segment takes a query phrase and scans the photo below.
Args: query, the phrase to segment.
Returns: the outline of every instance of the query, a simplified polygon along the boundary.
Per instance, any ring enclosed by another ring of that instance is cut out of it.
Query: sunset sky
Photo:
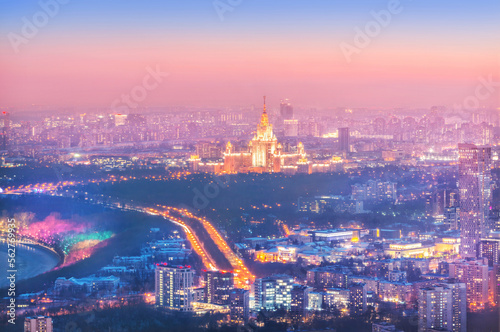
[[[270,102],[276,104],[282,98],[289,98],[297,105],[317,107],[423,107],[459,104],[468,96],[473,95],[481,77],[500,81],[500,0],[459,1],[401,0],[398,13],[391,15],[391,21],[370,39],[370,44],[362,48],[348,62],[341,49],[341,43],[354,45],[356,26],[364,30],[366,24],[374,20],[371,12],[387,11],[392,1],[336,0],[242,0],[220,17],[211,0],[131,1],[102,0],[72,1],[59,5],[58,12],[40,25],[35,36],[23,36],[23,26],[36,17],[43,21],[42,8],[38,1],[0,1],[0,106],[19,109],[34,104],[58,107],[109,107],[115,100],[141,83],[148,72],[147,67],[160,69],[170,74],[138,104],[142,106],[223,106],[256,104],[265,93]],[[480,103],[488,106],[499,107],[499,87]],[[16,47],[11,41],[20,36],[25,41]],[[220,3],[238,3],[238,0],[221,0]],[[40,3],[52,3],[57,0],[41,0]]]

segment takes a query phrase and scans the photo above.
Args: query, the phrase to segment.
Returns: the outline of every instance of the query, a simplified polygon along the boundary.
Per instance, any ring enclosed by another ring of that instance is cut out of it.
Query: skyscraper
[[[430,287],[426,287],[419,290],[418,299],[418,315],[419,319],[418,332],[426,332],[430,329],[440,329],[453,332],[465,332],[467,327],[466,324],[466,287],[464,283],[450,283],[448,284],[437,284]]]
[[[346,128],[339,128],[338,131],[339,148],[341,152],[348,153],[350,152],[350,135],[349,128],[345,127]]]
[[[193,272],[190,266],[174,266],[170,267],[165,265],[157,265],[155,272],[155,282],[156,306],[163,309],[178,311],[189,312],[193,310],[192,301],[193,303]]]
[[[206,271],[205,274],[205,295],[207,303],[220,304],[220,305],[229,303],[229,293],[233,290],[234,286],[234,278],[233,273],[224,271]]]
[[[491,207],[491,147],[481,147],[471,144],[459,144],[459,182],[460,204],[461,240],[460,254],[464,258],[477,258],[479,255],[479,245],[480,239],[486,237],[490,229],[488,214]]]
[[[275,310],[275,280],[269,277],[265,278],[260,278],[255,280],[254,287],[254,296],[255,302],[254,309],[257,311],[264,309],[269,310]]]
[[[27,317],[25,318],[24,327],[24,332],[53,332],[52,319],[51,317],[41,316],[37,316],[35,317]]]
[[[280,104],[280,117],[284,120],[288,120],[293,119],[293,106],[289,103],[288,99],[284,99],[286,100],[282,100]]]
[[[277,139],[273,132],[272,124],[269,123],[264,96],[264,105],[263,112],[261,116],[261,120],[257,128],[256,134],[250,142],[249,145],[252,155],[252,166],[255,167],[262,168],[266,171],[272,171],[272,155],[277,151]]]
[[[0,150],[7,150],[9,142],[10,121],[10,113],[4,111],[2,114],[0,130]]]

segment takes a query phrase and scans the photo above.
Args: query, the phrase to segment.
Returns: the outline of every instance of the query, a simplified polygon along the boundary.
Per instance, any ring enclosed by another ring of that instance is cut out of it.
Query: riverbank
[[[20,281],[28,279],[44,273],[50,271],[63,262],[63,257],[53,249],[34,244],[25,244],[19,243],[16,245],[15,260],[15,268],[17,271],[16,279]],[[6,242],[0,242],[0,270],[4,275],[8,269],[8,246]],[[0,278],[0,288],[5,288],[8,284],[8,280],[5,278]]]

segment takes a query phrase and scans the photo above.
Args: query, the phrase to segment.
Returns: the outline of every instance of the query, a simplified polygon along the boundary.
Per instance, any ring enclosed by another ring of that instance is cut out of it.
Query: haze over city
[[[500,83],[500,1],[360,0],[352,1],[288,0],[96,1],[45,0],[13,1],[0,0],[0,330],[8,332],[154,331],[183,332],[496,332],[500,331]]]

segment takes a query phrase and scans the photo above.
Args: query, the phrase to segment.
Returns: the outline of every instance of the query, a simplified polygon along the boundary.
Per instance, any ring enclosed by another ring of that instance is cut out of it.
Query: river
[[[47,249],[37,245],[32,245],[18,244],[16,247],[16,254],[15,261],[17,273],[16,278],[17,281],[25,279],[28,279],[43,273],[52,269],[58,264],[60,259],[58,255]],[[0,242],[0,277],[0,288],[6,287],[8,284],[7,276],[8,264],[8,245],[4,242]]]

